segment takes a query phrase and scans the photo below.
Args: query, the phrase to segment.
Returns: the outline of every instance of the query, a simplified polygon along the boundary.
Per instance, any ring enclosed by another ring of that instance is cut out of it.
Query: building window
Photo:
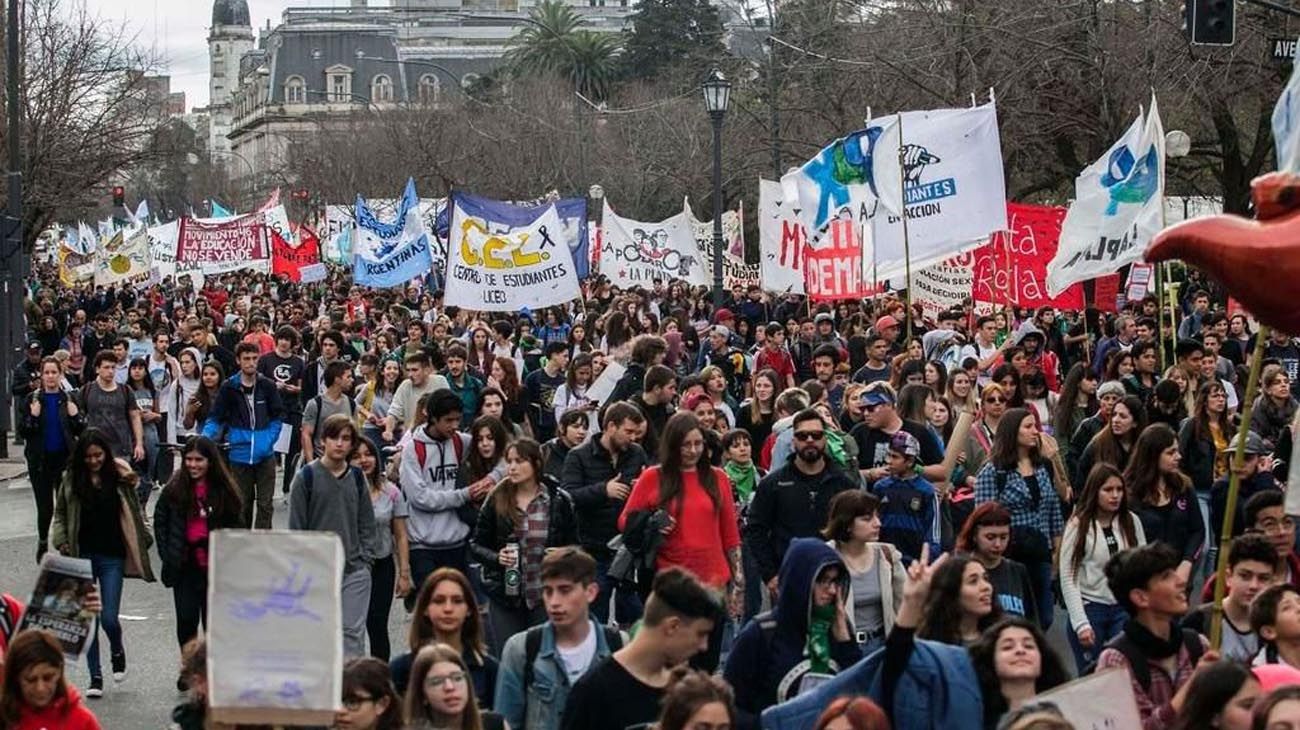
[[[373,102],[379,103],[392,102],[394,94],[393,85],[389,76],[381,74],[374,77],[371,90],[371,98]]]
[[[291,76],[286,80],[284,88],[284,101],[288,104],[301,104],[306,102],[306,90],[304,80],[299,76]]]
[[[346,103],[352,101],[352,69],[342,65],[330,66],[325,70],[326,74],[328,101],[336,103],[342,102]]]
[[[440,92],[440,80],[435,74],[426,74],[420,77],[419,84],[419,100],[421,104],[428,105],[438,104]]]

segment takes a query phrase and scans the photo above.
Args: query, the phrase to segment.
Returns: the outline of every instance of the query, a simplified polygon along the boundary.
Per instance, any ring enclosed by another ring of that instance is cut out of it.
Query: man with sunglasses
[[[936,440],[926,430],[924,425],[902,419],[897,413],[895,392],[888,383],[877,382],[869,385],[862,395],[864,420],[853,428],[849,435],[858,443],[859,470],[869,486],[888,476],[888,451],[893,435],[903,430],[916,438],[920,445],[919,458],[915,461],[921,468],[920,474],[933,484],[946,480],[941,464],[943,455]]]
[[[826,522],[831,499],[838,493],[859,487],[852,478],[829,462],[826,451],[827,427],[822,417],[815,409],[807,408],[794,415],[791,428],[794,452],[783,464],[773,464],[774,470],[758,483],[749,511],[745,538],[759,568],[760,575],[775,597],[777,574],[790,542],[799,537],[815,537]]]

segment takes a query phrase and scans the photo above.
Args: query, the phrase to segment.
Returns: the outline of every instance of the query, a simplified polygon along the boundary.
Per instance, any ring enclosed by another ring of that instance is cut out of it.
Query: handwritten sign
[[[233,219],[215,220],[201,220],[182,217],[176,251],[176,264],[197,264],[204,274],[215,274],[244,269],[270,271],[270,248],[268,244],[267,228],[261,215],[251,215]]]
[[[342,642],[341,589],[343,548],[336,534],[312,532],[220,530],[212,534],[208,600],[208,681],[212,718],[219,723],[330,725],[340,700],[343,657]]]
[[[1039,696],[1035,699],[1054,703],[1071,722],[1077,730],[1126,730],[1142,726],[1128,670],[1116,668],[1102,671],[1068,683]]]

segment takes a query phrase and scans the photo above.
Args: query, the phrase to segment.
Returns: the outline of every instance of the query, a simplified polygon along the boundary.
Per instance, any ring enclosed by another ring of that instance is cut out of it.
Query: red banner
[[[245,269],[269,270],[270,254],[267,238],[267,228],[261,215],[249,215],[241,217],[217,221],[202,220],[186,217],[180,220],[176,257],[178,264],[196,264],[205,275]]]
[[[1093,279],[1094,289],[1094,306],[1100,311],[1108,313],[1117,313],[1120,305],[1120,275],[1115,273]]]
[[[320,262],[319,240],[316,233],[306,226],[293,224],[292,229],[301,243],[297,248],[292,247],[278,234],[271,232],[273,254],[272,259],[272,273],[277,276],[282,275],[295,282],[301,280],[300,268]]]
[[[1073,285],[1056,298],[1048,298],[1046,282],[1048,265],[1056,253],[1066,208],[1015,203],[1007,203],[1007,217],[1010,230],[993,234],[988,243],[975,251],[973,298],[977,302],[999,304],[1011,303],[1024,307],[1054,306],[1064,309],[1083,309],[1083,290],[1080,284]]]
[[[812,301],[825,301],[845,299],[860,299],[874,294],[862,277],[862,243],[858,231],[858,223],[849,219],[831,222],[828,232],[822,239],[823,248],[806,247],[804,257],[805,290]]]

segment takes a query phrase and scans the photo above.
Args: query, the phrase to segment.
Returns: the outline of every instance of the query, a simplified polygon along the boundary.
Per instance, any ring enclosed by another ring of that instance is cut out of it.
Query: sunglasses
[[[820,430],[818,431],[798,431],[793,434],[794,438],[800,441],[812,441],[823,440],[826,431]]]
[[[1004,398],[1000,397],[988,397],[983,399],[984,403],[999,404],[1004,404],[1008,401]]]

